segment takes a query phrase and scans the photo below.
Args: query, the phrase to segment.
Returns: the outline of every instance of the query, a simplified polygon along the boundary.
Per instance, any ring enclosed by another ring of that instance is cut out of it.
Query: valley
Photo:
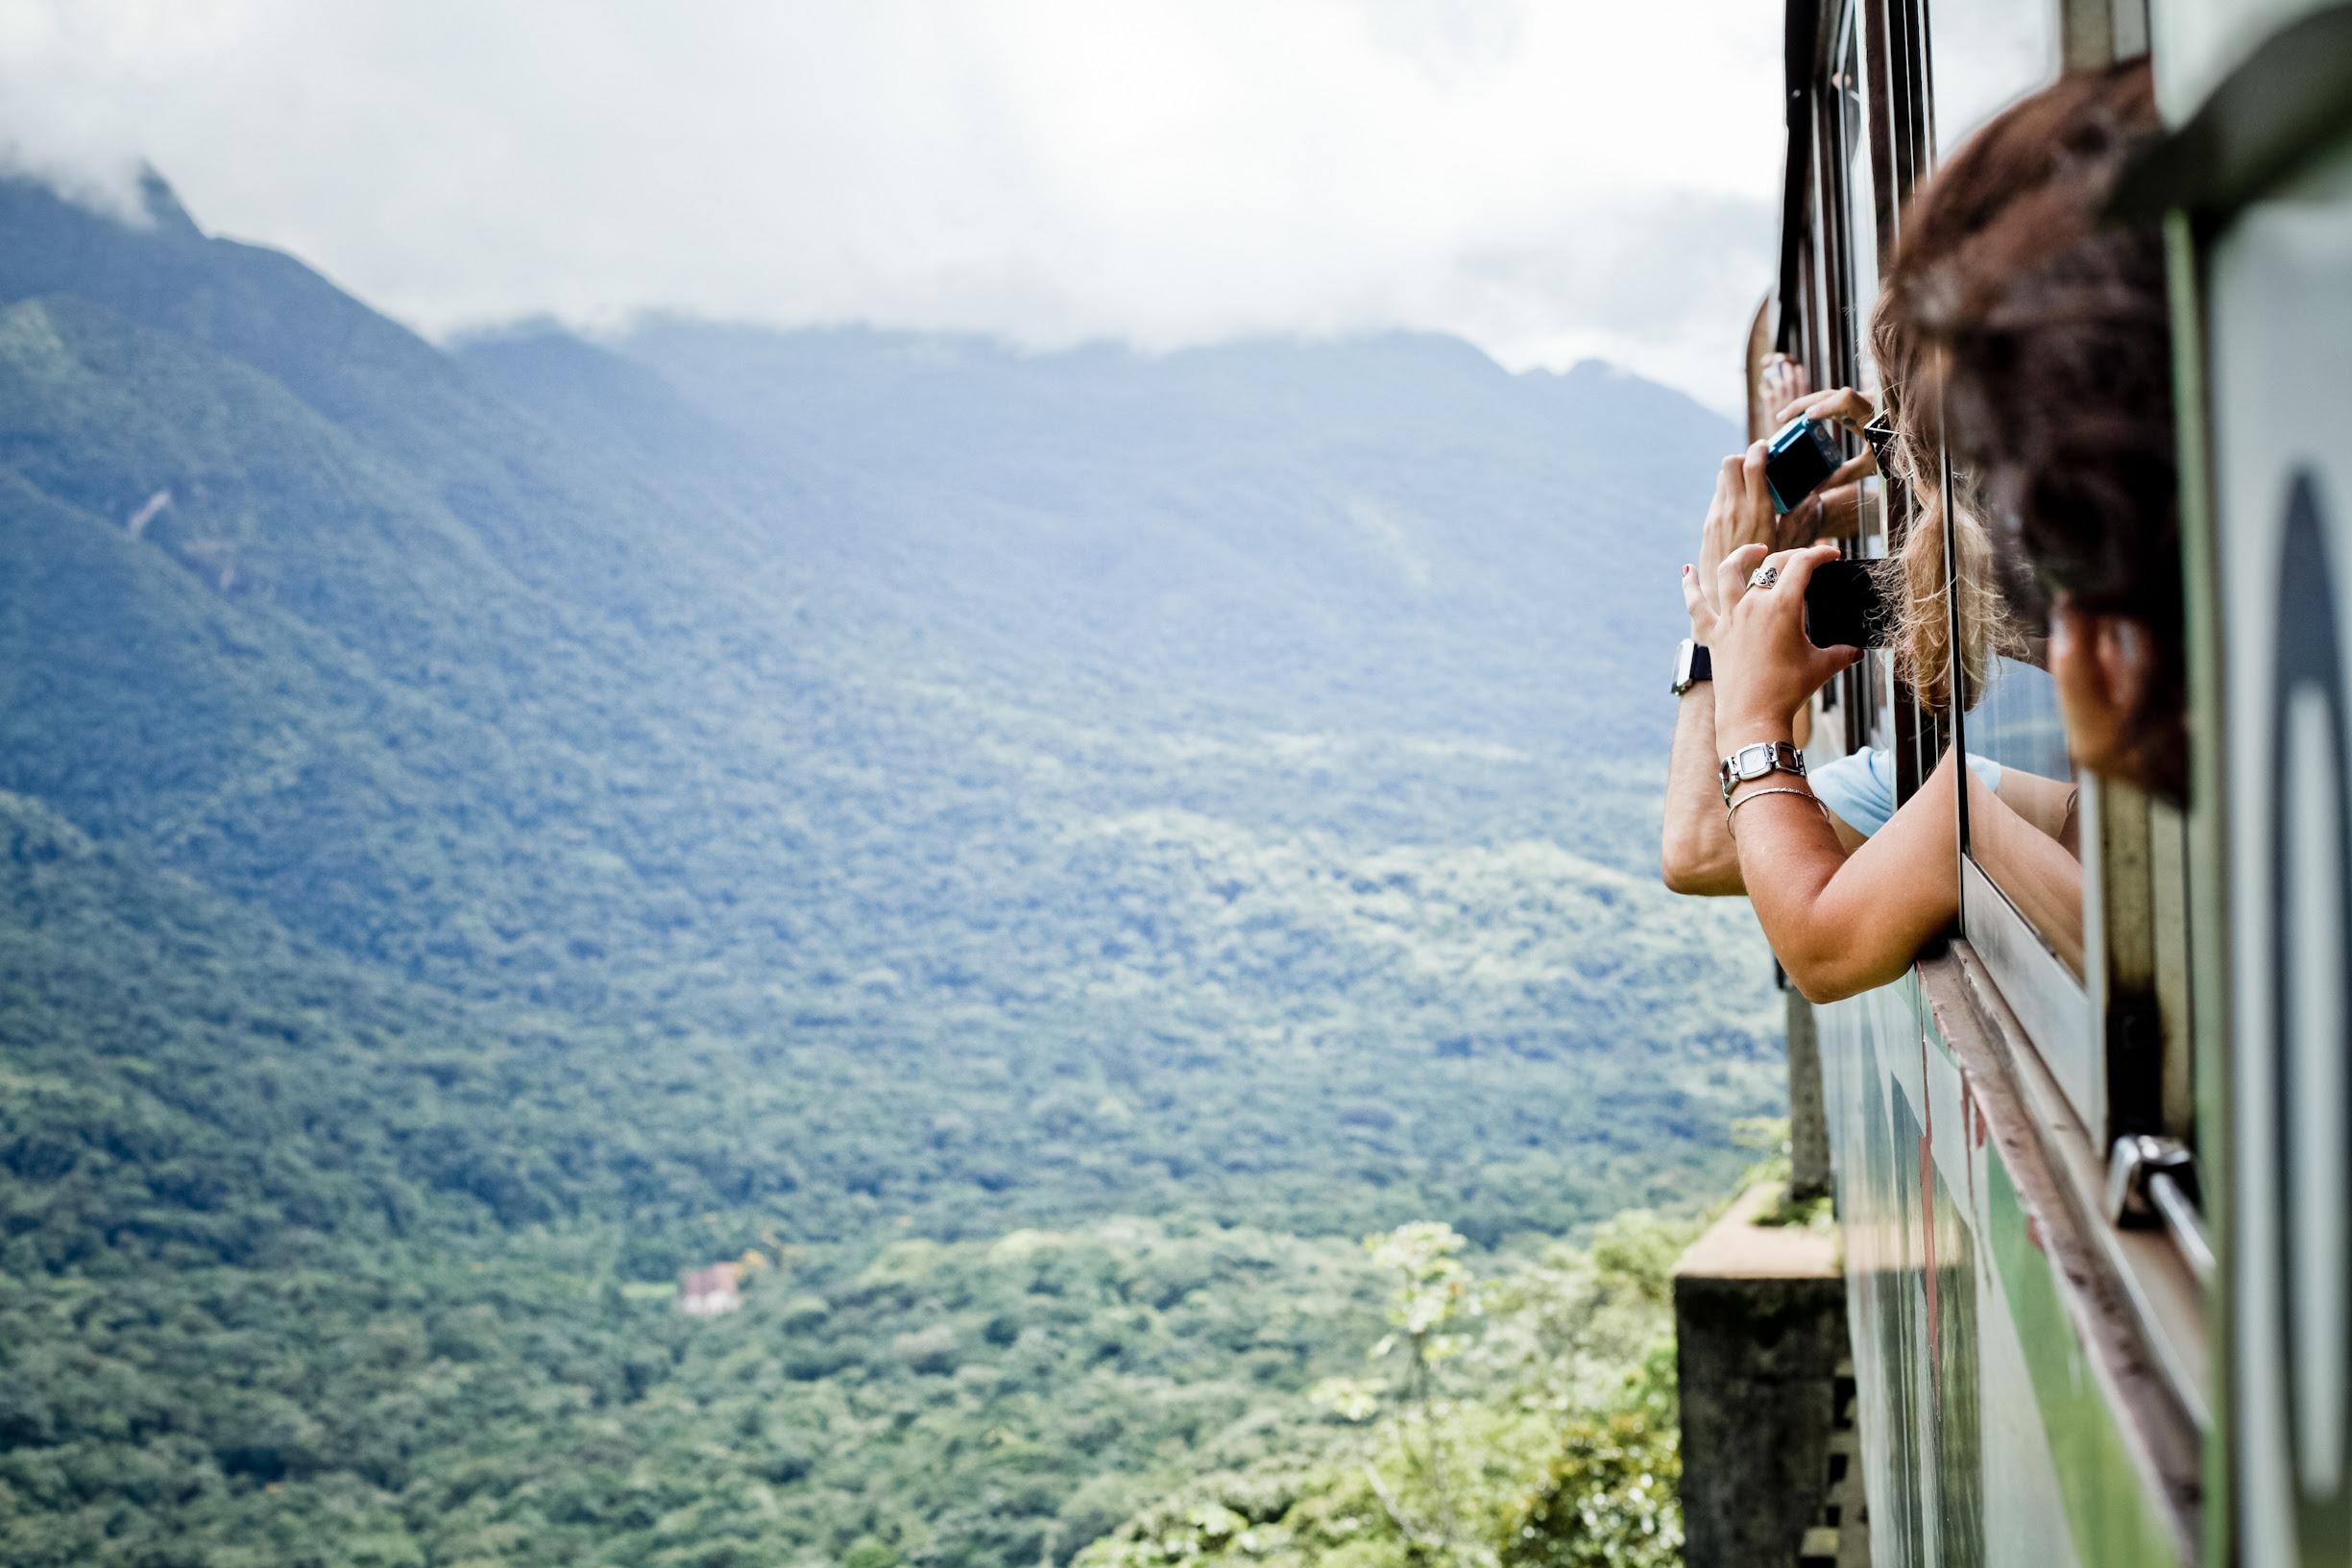
[[[538,324],[439,348],[280,254],[205,234],[157,180],[134,225],[0,181],[0,1556],[14,1563],[1064,1562],[1192,1478],[1318,1454],[1341,1428],[1309,1390],[1362,1366],[1389,1290],[1356,1242],[1419,1218],[1456,1226],[1491,1273],[1522,1272],[1626,1210],[1694,1214],[1747,1163],[1730,1128],[1780,1103],[1779,1000],[1745,906],[1672,899],[1653,873],[1678,559],[1730,427],[1678,396],[1596,367],[1519,377],[1442,338],[1030,355],[965,339],[653,321],[598,342]],[[654,1290],[685,1268],[759,1252],[742,1313],[690,1321]]]

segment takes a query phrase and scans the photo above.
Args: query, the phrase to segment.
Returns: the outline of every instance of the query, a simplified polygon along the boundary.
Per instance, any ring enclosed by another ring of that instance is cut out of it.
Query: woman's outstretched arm
[[[1735,839],[1743,883],[1777,956],[1802,993],[1814,1001],[1835,1001],[1899,978],[1924,945],[1951,925],[1958,912],[1957,787],[1967,787],[1976,855],[2021,908],[2080,971],[2080,868],[2064,847],[1990,791],[1950,753],[1881,832],[1849,855],[1807,785],[1779,771],[1738,786]],[[1804,639],[1802,599],[1813,567],[1836,551],[1820,547],[1764,557],[1758,549],[1742,550],[1725,560],[1715,600],[1727,608],[1713,615],[1685,575],[1694,619],[1705,618],[1717,655],[1717,732],[1724,750],[1790,739],[1784,713],[1792,690],[1809,691],[1858,656],[1855,649],[1816,649]],[[1770,586],[1749,587],[1746,574],[1761,561],[1778,570]]]
[[[1957,912],[1957,846],[1952,780],[1965,772],[1949,759],[1876,835],[1848,856],[1817,808],[1794,795],[1760,796],[1738,812],[1741,867],[1752,904],[1776,955],[1799,990],[1815,1003],[1839,1000],[1900,978],[1925,944],[1951,925]],[[1742,791],[1773,786],[1781,782],[1776,775]]]
[[[1810,787],[1789,773],[1774,772],[1737,786],[1733,819],[1742,880],[1773,949],[1799,990],[1817,1002],[1849,996],[1900,977],[1924,943],[1950,925],[1957,909],[1956,827],[1953,776],[1966,771],[1949,762],[1881,831],[1849,856]],[[1723,752],[1793,740],[1788,715],[1823,683],[1860,657],[1858,648],[1813,648],[1803,631],[1803,594],[1814,567],[1838,554],[1832,545],[1767,554],[1751,545],[1725,556],[1710,604],[1688,568],[1684,576],[1686,605],[1716,649],[1716,732]],[[1761,565],[1774,568],[1770,586],[1749,587],[1749,575]],[[1761,488],[1760,453],[1747,477]]]

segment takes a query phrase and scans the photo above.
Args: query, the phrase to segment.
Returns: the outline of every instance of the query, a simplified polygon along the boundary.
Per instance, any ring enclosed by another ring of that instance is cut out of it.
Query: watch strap
[[[1709,648],[1691,639],[1684,639],[1678,649],[1675,678],[1670,689],[1673,695],[1682,696],[1695,684],[1711,680],[1711,660]]]
[[[1806,770],[1803,754],[1791,742],[1781,741],[1744,746],[1719,763],[1719,777],[1727,808],[1738,784],[1763,778],[1774,772],[1784,772],[1799,778],[1806,777]]]

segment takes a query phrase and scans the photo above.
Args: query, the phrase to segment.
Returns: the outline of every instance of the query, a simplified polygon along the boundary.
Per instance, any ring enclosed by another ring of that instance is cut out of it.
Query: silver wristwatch
[[[1722,760],[1718,769],[1723,796],[1728,808],[1737,784],[1762,778],[1777,771],[1803,778],[1806,771],[1803,754],[1792,743],[1784,742],[1756,743],[1743,747]]]
[[[1671,694],[1681,697],[1695,684],[1711,680],[1711,660],[1708,647],[1686,638],[1679,645],[1674,682],[1670,688]]]

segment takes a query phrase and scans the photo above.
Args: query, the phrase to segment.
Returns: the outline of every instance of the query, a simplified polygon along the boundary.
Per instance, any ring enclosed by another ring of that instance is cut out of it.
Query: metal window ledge
[[[1976,1097],[2020,1195],[2033,1217],[2077,1334],[2149,1496],[2162,1501],[2183,1561],[2196,1561],[2202,1542],[2202,1433],[2211,1421],[2211,1387],[2202,1288],[2172,1238],[2162,1230],[2121,1230],[2105,1218],[2106,1161],[1976,953],[1965,940],[1954,940],[1946,955],[1921,961],[1917,969],[1936,1024]]]

